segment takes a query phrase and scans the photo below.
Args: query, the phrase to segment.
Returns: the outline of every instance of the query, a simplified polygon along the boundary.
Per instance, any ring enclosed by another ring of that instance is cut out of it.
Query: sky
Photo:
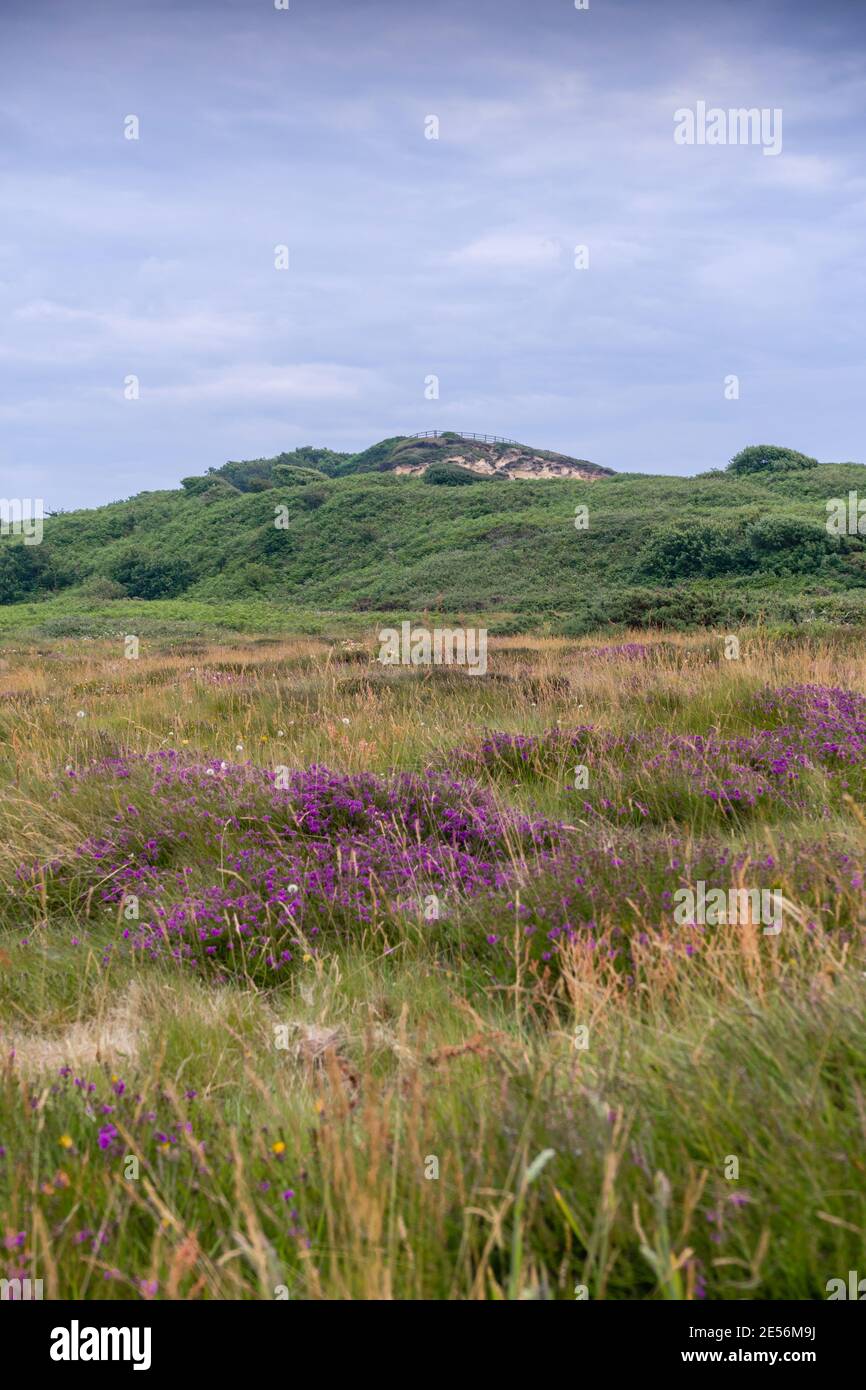
[[[860,1],[656,0],[448,0],[250,0],[0,0],[0,497],[41,498],[47,508],[90,506],[164,487],[229,460],[266,456],[309,443],[356,451],[386,436],[442,428],[499,434],[627,471],[688,475],[720,466],[747,443],[783,443],[824,460],[863,460],[866,389],[866,6]],[[680,143],[685,112],[700,109],[765,111],[781,144],[736,142],[733,122],[715,124],[715,143]]]

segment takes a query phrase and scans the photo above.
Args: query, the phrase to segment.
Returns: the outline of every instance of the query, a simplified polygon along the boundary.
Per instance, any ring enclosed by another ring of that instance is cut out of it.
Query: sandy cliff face
[[[547,452],[538,452],[523,446],[502,446],[474,443],[467,445],[460,443],[447,448],[438,447],[434,455],[428,459],[404,463],[396,462],[393,471],[398,474],[421,476],[432,463],[452,463],[484,476],[499,475],[507,478],[533,480],[578,478],[588,480],[611,475],[612,471],[589,462]]]

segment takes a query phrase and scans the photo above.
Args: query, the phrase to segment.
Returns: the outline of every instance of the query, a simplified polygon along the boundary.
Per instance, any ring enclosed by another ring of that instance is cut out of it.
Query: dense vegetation
[[[49,517],[40,547],[7,536],[0,545],[0,604],[27,604],[26,625],[132,598],[219,606],[238,600],[280,610],[305,608],[351,615],[391,612],[489,615],[494,629],[518,631],[546,622],[550,630],[575,635],[604,623],[682,628],[747,621],[859,621],[866,610],[866,537],[827,533],[827,501],[866,488],[862,464],[821,464],[786,449],[758,445],[737,455],[729,467],[692,478],[620,474],[587,481],[477,479],[443,463],[414,478],[393,473],[393,439],[353,457],[308,448],[267,460],[228,464],[203,478],[186,478],[177,491],[149,492],[99,508]],[[588,525],[578,525],[580,507],[588,508]],[[336,477],[350,458],[355,471]]]
[[[817,465],[818,460],[783,446],[763,445],[753,445],[741,450],[730,462],[729,467],[731,471],[738,473],[749,473],[770,470],[794,470]]]

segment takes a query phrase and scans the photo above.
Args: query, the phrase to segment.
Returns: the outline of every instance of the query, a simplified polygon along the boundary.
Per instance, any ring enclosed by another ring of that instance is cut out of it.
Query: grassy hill
[[[463,472],[491,478],[531,478],[569,477],[592,478],[612,475],[612,471],[589,461],[500,439],[443,432],[434,436],[396,436],[387,438],[356,454],[336,453],[328,449],[308,446],[270,458],[228,463],[200,477],[184,479],[184,486],[197,493],[230,487],[242,491],[262,491],[300,470],[335,477],[376,472],[421,475],[432,467],[456,467]],[[448,482],[449,478],[440,476],[439,481]],[[450,481],[460,481],[453,473]]]
[[[494,479],[591,478],[613,475],[611,471],[592,462],[504,440],[479,439],[451,432],[446,432],[434,437],[399,436],[382,441],[362,453],[349,457],[335,468],[336,476],[377,471],[420,476],[432,468],[457,467],[463,471]]]
[[[129,601],[144,601],[152,618],[211,615],[217,623],[240,604],[260,615],[259,627],[290,626],[288,610],[345,615],[357,623],[385,613],[490,616],[493,630],[518,631],[544,623],[552,631],[575,635],[605,624],[682,628],[740,622],[859,622],[866,618],[866,537],[827,534],[827,501],[855,491],[866,498],[866,467],[853,463],[716,471],[693,478],[600,474],[592,480],[460,478],[461,486],[441,486],[435,468],[416,476],[395,473],[393,440],[349,459],[320,449],[226,466],[175,490],[145,493],[107,506],[48,517],[41,546],[24,546],[16,536],[0,541],[0,630],[82,630],[128,612]]]

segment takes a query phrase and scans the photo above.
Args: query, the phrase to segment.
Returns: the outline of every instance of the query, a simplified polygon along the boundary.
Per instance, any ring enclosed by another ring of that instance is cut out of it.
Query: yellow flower
[[[73,1140],[71,1136],[67,1134],[63,1134],[59,1140],[59,1145],[65,1149],[71,1149],[73,1146]]]
[[[166,1152],[170,1150],[171,1146],[170,1142],[166,1141],[159,1144],[159,1148],[162,1152]]]
[[[314,1105],[314,1109],[317,1114],[321,1114],[324,1109],[324,1101],[320,1098],[315,1101]]]
[[[313,959],[311,955],[307,953],[302,956],[303,962],[308,962]]]
[[[285,1152],[286,1148],[286,1145],[284,1141],[277,1141],[272,1146],[272,1151],[275,1155],[279,1155]]]

